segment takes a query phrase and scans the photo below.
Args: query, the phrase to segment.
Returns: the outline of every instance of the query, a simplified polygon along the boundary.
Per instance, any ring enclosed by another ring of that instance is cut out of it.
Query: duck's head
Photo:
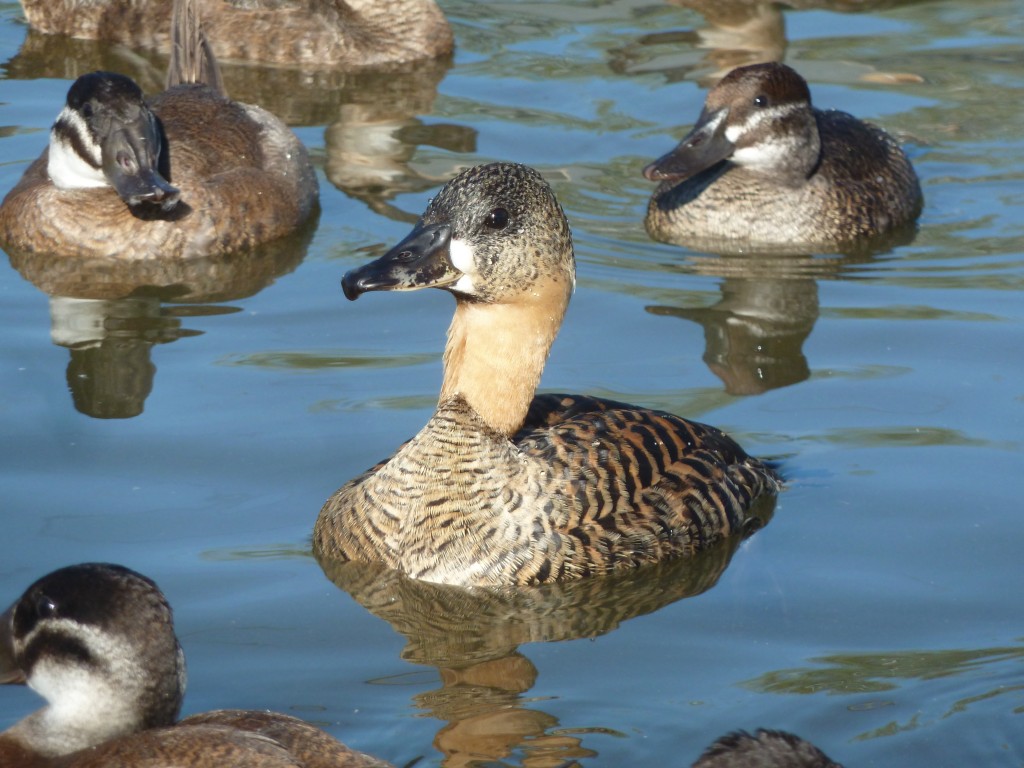
[[[763,63],[733,69],[709,93],[697,123],[673,150],[644,168],[644,176],[652,181],[680,181],[691,177],[723,161],[772,177],[782,184],[798,185],[804,182],[817,165],[820,152],[820,142],[807,83],[795,70],[781,63]]]
[[[171,610],[160,590],[149,579],[121,566],[92,563],[61,568],[38,580],[0,617],[0,683],[26,683],[47,701],[46,707],[17,724],[7,732],[41,755],[66,754],[130,732],[175,723],[185,690],[185,659],[174,633]]]
[[[735,731],[720,738],[708,747],[700,758],[693,764],[693,768],[842,768],[813,744],[791,733],[775,730],[759,729],[753,734],[742,731]]]
[[[489,304],[524,303],[560,295],[564,308],[575,282],[575,266],[571,236],[566,218],[550,187],[535,170],[522,165],[502,162],[469,168],[448,182],[436,195],[411,233],[381,258],[346,274],[341,282],[346,296],[353,301],[367,291],[390,290],[415,290],[432,286],[448,290],[461,300]]]
[[[163,131],[158,119],[145,102],[141,89],[132,79],[115,73],[96,72],[80,76],[69,90],[66,103],[51,129],[48,168],[49,177],[57,188],[68,189],[113,187],[128,206],[155,205],[166,211],[173,209],[180,201],[180,190],[168,183]]]

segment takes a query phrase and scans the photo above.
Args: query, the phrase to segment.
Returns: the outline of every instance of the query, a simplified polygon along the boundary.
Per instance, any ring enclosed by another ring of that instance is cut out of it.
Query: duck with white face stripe
[[[229,100],[199,16],[200,0],[176,0],[169,4],[173,50],[168,73],[168,89],[148,100],[132,79],[113,72],[92,72],[76,78],[52,127],[48,147],[0,203],[0,246],[10,254],[122,260],[175,260],[223,256],[250,249],[290,235],[305,226],[317,209],[318,183],[307,152],[297,137],[279,118],[259,107]]]
[[[75,189],[113,187],[124,202],[132,207],[146,201],[158,204],[165,211],[173,210],[180,198],[180,190],[166,181],[167,170],[166,157],[163,153],[163,130],[156,116],[145,102],[141,88],[130,78],[113,73],[95,72],[79,77],[69,91],[66,103],[53,125],[50,137],[47,171],[54,186],[60,189]]]
[[[389,764],[350,749],[316,727],[292,717],[270,711],[214,710],[177,721],[186,686],[185,659],[174,630],[171,607],[157,585],[145,576],[121,566],[103,563],[85,563],[62,568],[38,579],[0,617],[0,684],[25,683],[46,700],[46,704],[0,733],[0,766],[7,768],[165,768],[390,768]]]
[[[645,167],[644,176],[660,183],[649,204],[645,226],[654,239],[710,250],[795,249],[818,246],[839,248],[912,224],[921,211],[922,197],[917,177],[903,150],[889,134],[844,112],[815,110],[804,78],[784,64],[766,63],[734,69],[710,92],[697,123],[675,149]]]

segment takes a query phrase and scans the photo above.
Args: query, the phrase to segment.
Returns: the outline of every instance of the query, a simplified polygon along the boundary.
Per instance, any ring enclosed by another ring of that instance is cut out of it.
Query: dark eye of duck
[[[47,619],[56,615],[57,609],[56,603],[52,599],[45,595],[40,595],[36,598],[35,607],[36,615],[38,619]]]
[[[763,94],[760,94],[754,98],[753,101],[754,106],[761,108],[767,107],[769,103],[769,100],[767,96]]]
[[[82,106],[80,111],[83,117],[87,118],[91,118],[93,114],[93,105],[89,102],[85,102]]]
[[[509,224],[509,214],[506,209],[499,207],[489,212],[485,218],[484,223],[488,228],[498,230],[503,229]]]

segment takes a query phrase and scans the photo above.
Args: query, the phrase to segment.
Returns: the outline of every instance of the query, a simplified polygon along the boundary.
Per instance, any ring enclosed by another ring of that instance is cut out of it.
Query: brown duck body
[[[446,18],[433,0],[248,0],[199,0],[199,6],[215,55],[222,60],[244,60],[316,68],[328,66],[376,66],[408,62],[449,54],[453,49],[453,36]],[[163,0],[21,0],[28,23],[40,32],[81,38],[103,40],[169,52],[171,46],[168,34],[171,2]]]
[[[318,195],[316,178],[305,149],[294,134],[272,114],[258,107],[234,102],[205,85],[178,85],[153,98],[149,104],[163,125],[170,156],[170,181],[181,190],[181,202],[174,211],[145,214],[128,207],[113,188],[60,189],[53,184],[47,170],[49,148],[31,165],[0,207],[0,238],[7,249],[81,257],[176,258],[227,253],[262,244],[295,231],[313,212]]]
[[[502,162],[465,171],[437,194],[414,233],[379,260],[347,275],[343,284],[350,299],[367,290],[445,287],[456,296],[457,306],[446,344],[444,381],[438,409],[421,432],[390,458],[342,487],[323,507],[313,533],[318,557],[382,562],[418,579],[463,585],[534,584],[598,574],[697,551],[720,538],[743,531],[752,503],[779,490],[780,477],[718,430],[665,413],[589,397],[535,394],[543,365],[567,305],[574,280],[574,261],[567,221],[548,187],[534,170]]]
[[[534,584],[595,575],[699,551],[724,537],[744,531],[746,512],[756,498],[778,491],[778,477],[718,429],[670,414],[591,397],[548,394],[535,398],[524,425],[511,439],[493,429],[458,395],[442,403],[425,428],[390,459],[341,489],[329,502],[316,527],[314,543],[321,557],[365,560],[368,555],[417,579],[468,585]]]
[[[50,131],[50,145],[0,204],[0,244],[9,251],[58,255],[63,257],[180,258],[221,255],[256,246],[294,232],[313,214],[318,201],[318,183],[307,153],[295,134],[275,116],[259,107],[233,102],[223,92],[219,67],[209,47],[195,0],[177,0],[168,7],[174,49],[168,73],[169,89],[147,102],[132,79],[104,71],[80,76],[69,89],[67,101]]]
[[[775,245],[842,243],[886,233],[914,220],[921,211],[922,200],[915,172],[900,146],[885,132],[844,112],[813,110],[821,144],[820,160],[809,177],[796,187],[780,184],[776,178],[724,161],[680,183],[665,181],[658,186],[649,204],[646,225],[651,236],[662,241],[687,243],[697,239],[743,241],[750,240]]]
[[[760,64],[734,70],[713,89],[698,123],[678,147],[644,169],[649,179],[661,181],[649,203],[645,224],[654,239],[713,250],[762,246],[782,248],[843,245],[888,233],[914,222],[922,209],[922,197],[917,175],[900,145],[884,130],[841,111],[823,111],[812,108],[806,83],[795,71],[781,64]]]

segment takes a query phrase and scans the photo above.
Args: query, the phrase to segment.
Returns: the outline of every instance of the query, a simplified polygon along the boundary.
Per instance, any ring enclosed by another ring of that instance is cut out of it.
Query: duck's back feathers
[[[217,710],[191,716],[182,720],[177,727],[215,726],[252,734],[271,740],[285,749],[290,756],[303,768],[389,768],[389,763],[349,748],[320,729],[300,719],[274,712],[247,710]]]
[[[547,394],[534,399],[523,428],[511,439],[489,428],[461,396],[444,401],[426,427],[395,454],[343,487],[325,504],[314,531],[314,547],[326,558],[363,559],[368,553],[417,579],[469,585],[536,584],[597,575],[700,551],[727,536],[753,532],[761,520],[753,508],[756,500],[775,497],[782,479],[768,465],[747,455],[734,441],[718,429],[669,414],[587,396]]]
[[[824,239],[844,240],[867,237],[890,231],[915,220],[921,211],[923,200],[917,175],[899,143],[885,131],[875,125],[838,110],[814,110],[822,146],[820,173],[829,184],[824,187],[831,193],[831,204],[822,203],[821,218],[821,234]]]
[[[723,537],[742,532],[751,505],[759,496],[777,493],[782,481],[768,465],[747,455],[733,439],[715,427],[684,419],[671,413],[645,409],[610,400],[578,395],[547,394],[534,398],[526,423],[514,440],[521,453],[550,468],[551,494],[572,496],[577,520],[568,519],[565,533],[579,540],[589,563],[584,572],[614,569],[622,564],[634,565],[701,550]]]
[[[124,738],[113,740],[69,756],[58,764],[45,768],[167,768],[171,766],[188,766],[218,768],[308,768],[273,739],[244,731],[214,726],[196,726],[186,729],[171,727],[139,732]]]
[[[759,729],[753,734],[741,730],[730,733],[720,738],[708,747],[699,759],[693,764],[693,768],[842,768],[813,744],[791,733],[775,730]]]

